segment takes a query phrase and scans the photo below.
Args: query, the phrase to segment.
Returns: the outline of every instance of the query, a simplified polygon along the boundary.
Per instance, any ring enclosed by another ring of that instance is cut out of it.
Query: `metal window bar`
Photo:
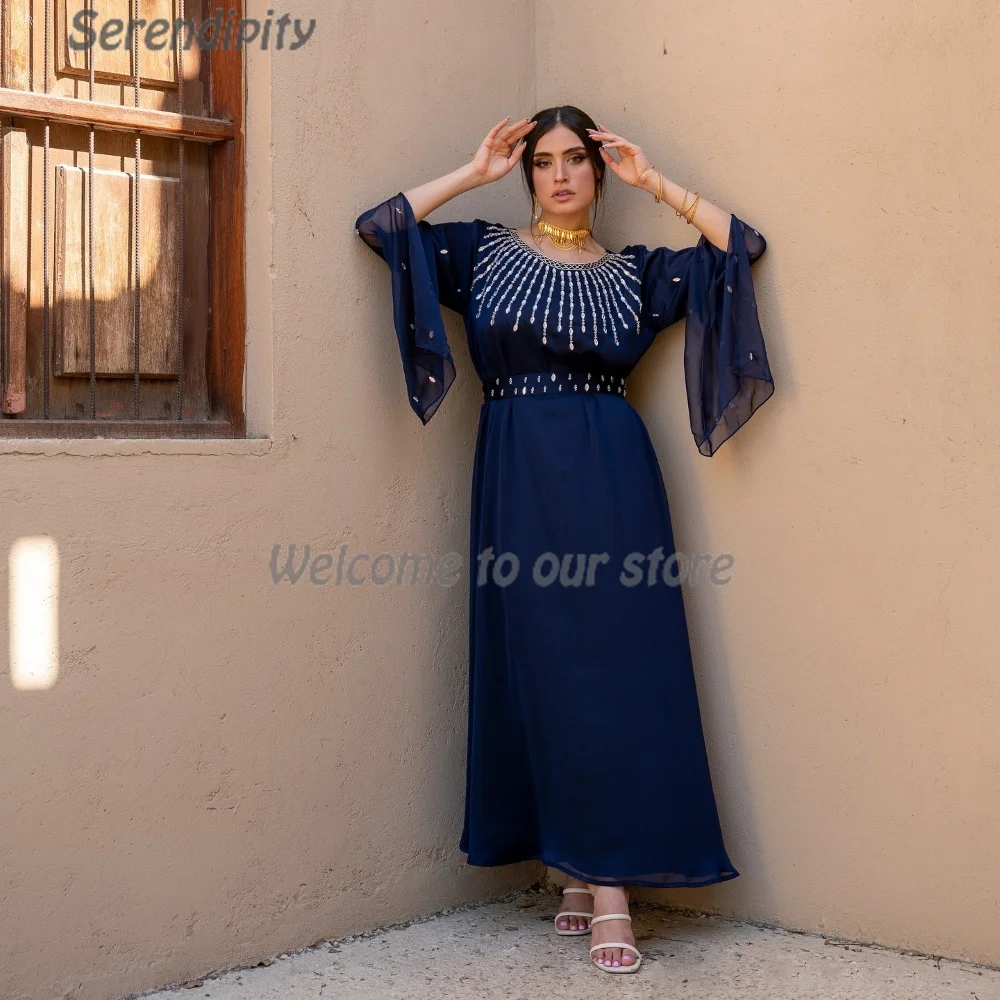
[[[178,219],[177,300],[176,313],[178,326],[177,333],[177,403],[176,419],[180,422],[183,418],[183,350],[185,286],[185,142],[182,136],[178,143]],[[183,55],[185,38],[181,38],[176,46],[177,58],[178,103],[177,114],[184,116],[184,82]],[[178,0],[181,27],[180,32],[184,34],[187,30],[185,19],[185,0]]]
[[[140,416],[139,382],[140,356],[141,285],[140,262],[140,184],[141,162],[141,134],[137,130],[135,137],[134,217],[133,224],[134,270],[133,301],[134,386],[133,390],[134,406],[134,417],[137,421]],[[133,57],[135,75],[134,90],[134,103],[137,110],[140,106],[141,81],[140,76],[140,55],[139,34],[140,0],[134,0],[134,34]]]
[[[94,227],[93,223],[94,211],[93,192],[94,186],[95,128],[91,121],[88,134],[89,157],[87,181],[88,216],[88,256],[87,269],[89,293],[89,368],[90,416],[92,420],[96,420],[96,304],[94,280]],[[95,69],[94,46],[88,46],[89,89],[88,98],[93,103],[95,95]]]
[[[49,198],[50,119],[46,117],[44,125],[43,166],[43,418],[50,419],[50,316],[49,229]],[[50,90],[50,76],[51,0],[45,0],[44,19],[44,90],[47,96]]]

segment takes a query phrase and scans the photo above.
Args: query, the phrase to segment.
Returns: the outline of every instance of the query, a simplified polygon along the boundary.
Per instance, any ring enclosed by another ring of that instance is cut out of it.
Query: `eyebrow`
[[[569,153],[579,151],[585,152],[588,150],[583,146],[575,146],[564,150],[565,153]],[[551,156],[552,154],[545,151],[539,151],[535,150],[534,156]]]

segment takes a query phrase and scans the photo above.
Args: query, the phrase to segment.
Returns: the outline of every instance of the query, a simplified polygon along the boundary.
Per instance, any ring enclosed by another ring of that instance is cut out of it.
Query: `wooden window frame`
[[[212,118],[95,102],[36,92],[9,86],[26,63],[29,40],[27,17],[11,19],[12,4],[0,5],[5,77],[0,88],[0,116],[17,116],[68,123],[153,136],[179,138],[209,144],[210,263],[207,379],[211,417],[207,420],[35,419],[0,418],[0,439],[36,438],[242,438],[246,436],[243,386],[245,362],[246,310],[245,265],[245,63],[243,50],[215,48],[207,51],[210,62],[208,102]],[[243,0],[235,0],[227,6],[236,9],[236,19],[243,18]]]

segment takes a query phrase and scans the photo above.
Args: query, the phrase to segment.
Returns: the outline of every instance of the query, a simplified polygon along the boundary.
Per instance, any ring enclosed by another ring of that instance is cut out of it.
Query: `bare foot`
[[[559,911],[568,910],[584,911],[593,909],[593,896],[588,901],[588,896],[583,893],[571,893],[562,896],[563,901]],[[558,920],[557,925],[560,930],[586,930],[589,926],[589,921],[587,917],[570,916]],[[567,875],[567,887],[589,888],[586,883]],[[616,924],[621,922],[615,920]]]
[[[618,886],[601,886],[590,884],[588,886],[594,897],[594,916],[612,913],[629,913],[628,887]],[[599,921],[592,925],[591,934],[592,947],[607,941],[620,941],[635,945],[630,921],[622,919]],[[635,954],[629,950],[620,948],[609,948],[593,951],[591,958],[598,964],[614,966],[629,966],[635,964]]]

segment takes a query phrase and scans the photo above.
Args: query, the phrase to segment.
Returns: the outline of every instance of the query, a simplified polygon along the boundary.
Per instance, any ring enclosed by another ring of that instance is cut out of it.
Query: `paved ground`
[[[631,909],[638,947],[644,955],[642,967],[632,975],[610,975],[588,964],[589,937],[556,937],[551,923],[562,898],[539,888],[510,896],[501,901],[462,908],[275,958],[269,965],[234,971],[144,996],[148,1000],[202,999],[220,1000],[438,1000],[467,997],[477,1000],[546,1000],[556,998],[622,997],[663,1000],[922,1000],[1000,1000],[1000,970],[869,946],[847,945],[815,936],[763,928],[724,918],[684,914],[633,901]]]

